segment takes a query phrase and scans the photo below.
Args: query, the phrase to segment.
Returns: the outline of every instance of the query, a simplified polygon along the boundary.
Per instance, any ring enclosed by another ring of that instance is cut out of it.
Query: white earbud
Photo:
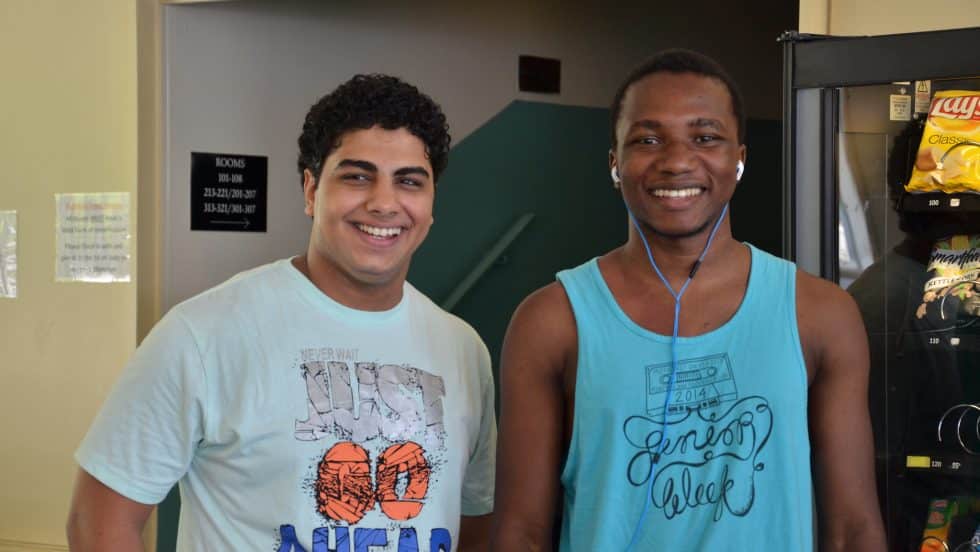
[[[618,171],[616,166],[611,167],[611,177],[614,183],[616,184],[620,183],[621,180],[619,176]]]
[[[745,165],[743,161],[739,160],[737,164],[736,173],[736,181],[740,181],[741,178],[745,168]]]

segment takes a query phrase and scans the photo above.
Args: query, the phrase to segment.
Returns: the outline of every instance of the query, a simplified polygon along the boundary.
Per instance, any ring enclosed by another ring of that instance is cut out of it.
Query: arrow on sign
[[[247,228],[250,224],[248,219],[243,219],[240,221],[234,221],[222,220],[210,221],[214,224],[222,224],[239,225],[243,225],[243,228]]]

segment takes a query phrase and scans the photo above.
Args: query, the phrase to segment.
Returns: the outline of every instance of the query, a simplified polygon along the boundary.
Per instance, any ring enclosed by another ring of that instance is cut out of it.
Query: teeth
[[[403,228],[397,227],[384,228],[382,227],[376,227],[363,224],[358,224],[357,227],[362,231],[376,237],[385,237],[396,236],[400,234]]]
[[[699,195],[703,192],[701,188],[685,188],[683,189],[656,189],[652,191],[653,195],[657,197],[676,198],[684,198]]]

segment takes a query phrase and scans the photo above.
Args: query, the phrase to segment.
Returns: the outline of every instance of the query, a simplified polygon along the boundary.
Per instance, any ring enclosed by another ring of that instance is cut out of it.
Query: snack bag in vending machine
[[[940,191],[949,193],[964,192],[980,193],[980,91],[969,91],[956,90],[937,92],[933,98],[912,174],[905,188],[908,192],[933,192]]]

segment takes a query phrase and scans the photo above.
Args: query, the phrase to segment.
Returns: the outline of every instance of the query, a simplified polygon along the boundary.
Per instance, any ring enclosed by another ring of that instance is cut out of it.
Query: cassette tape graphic
[[[692,410],[712,408],[737,399],[737,389],[727,352],[710,356],[679,361],[673,392],[667,410],[668,415],[685,413]],[[671,362],[646,366],[647,382],[647,414],[658,416],[662,414],[671,378]]]

